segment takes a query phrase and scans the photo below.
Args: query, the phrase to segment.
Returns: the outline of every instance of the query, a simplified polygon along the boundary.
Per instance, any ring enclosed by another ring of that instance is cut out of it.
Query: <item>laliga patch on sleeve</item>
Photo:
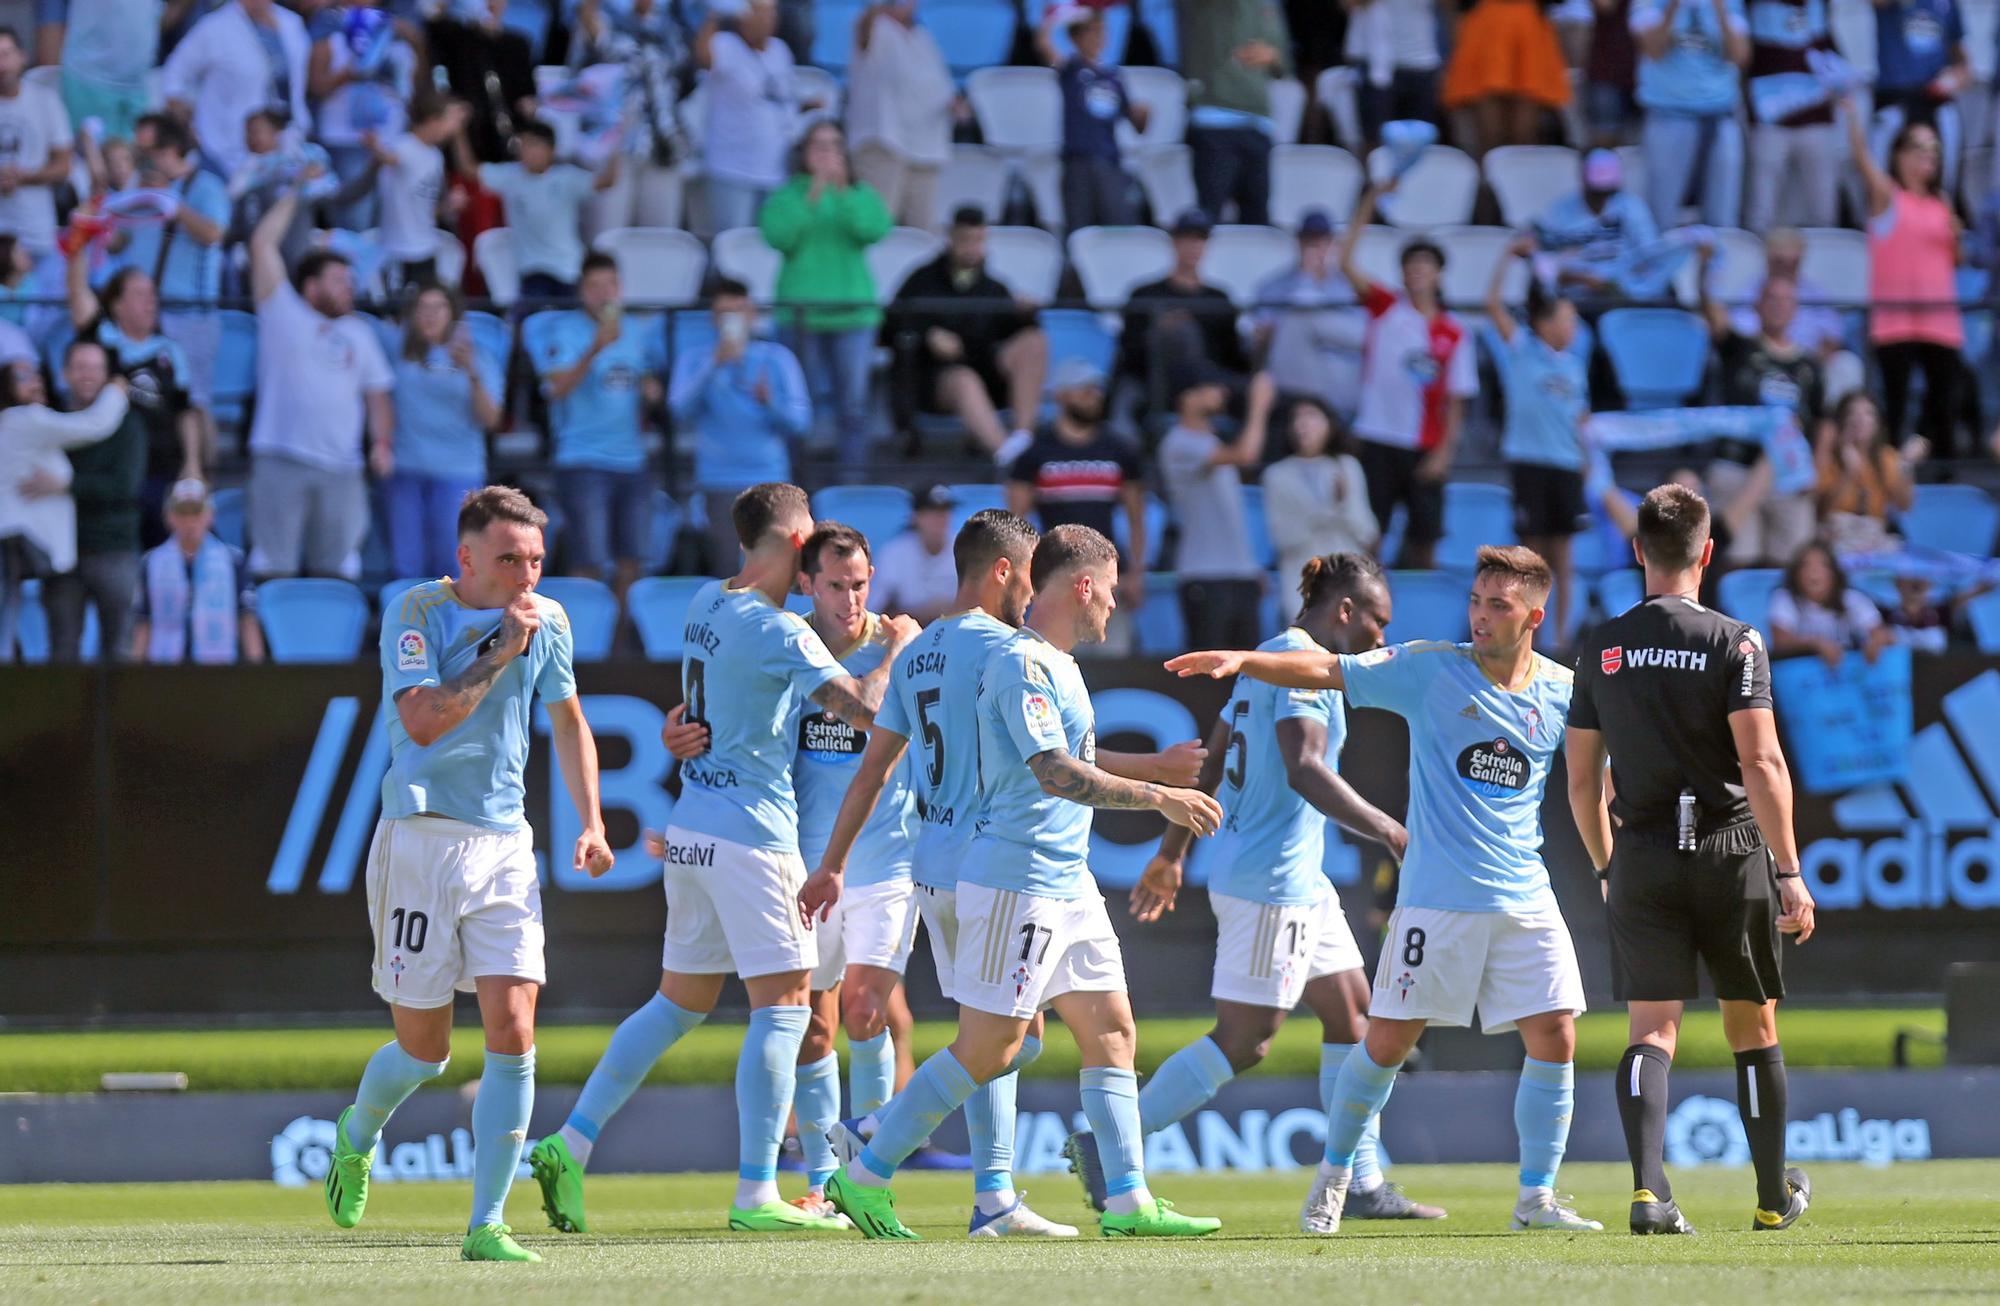
[[[1024,710],[1026,721],[1030,728],[1038,732],[1053,729],[1055,724],[1055,714],[1051,703],[1045,695],[1038,693],[1029,693],[1024,700]]]
[[[1360,654],[1357,659],[1358,665],[1370,667],[1381,665],[1396,657],[1398,650],[1394,644]]]
[[[408,629],[400,635],[397,644],[397,658],[396,667],[398,671],[422,671],[430,669],[426,640],[420,632]]]

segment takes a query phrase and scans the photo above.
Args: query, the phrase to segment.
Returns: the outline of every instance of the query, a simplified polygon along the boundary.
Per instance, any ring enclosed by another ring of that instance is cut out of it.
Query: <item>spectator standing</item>
[[[316,229],[311,209],[323,200],[337,204],[342,191],[324,147],[301,140],[284,130],[284,116],[281,110],[266,108],[252,113],[244,122],[245,156],[228,176],[228,195],[232,206],[227,245],[245,244],[265,213],[301,179],[306,183],[292,225],[282,236],[280,248],[288,267],[304,257],[314,243]],[[141,132],[148,130],[152,120],[142,120]]]
[[[798,107],[792,50],[776,38],[777,8],[775,0],[750,0],[745,9],[697,45],[697,58],[706,68],[707,123],[703,169],[709,234],[756,224],[764,202],[786,182],[786,155],[793,138]]]
[[[524,300],[569,299],[575,295],[585,252],[580,229],[585,206],[594,193],[607,189],[616,179],[618,161],[614,154],[595,179],[581,167],[556,161],[556,136],[552,127],[540,121],[525,122],[516,136],[517,162],[483,164],[479,171],[481,185],[503,199]]]
[[[784,345],[758,336],[756,311],[746,286],[725,278],[716,284],[710,300],[716,343],[683,350],[674,362],[668,404],[675,423],[693,428],[695,489],[704,497],[709,532],[707,548],[710,575],[733,576],[741,565],[741,551],[730,510],[737,495],[752,485],[793,480],[790,445],[809,431],[813,417],[809,392],[799,360]]]
[[[1284,397],[1309,397],[1333,410],[1351,412],[1358,398],[1360,333],[1353,323],[1352,290],[1335,266],[1333,224],[1324,210],[1314,209],[1304,213],[1297,232],[1298,264],[1264,282],[1257,291],[1256,337],[1263,365]],[[1295,568],[1280,574],[1296,575]]]
[[[608,255],[593,253],[585,258],[577,291],[580,308],[548,315],[532,360],[548,402],[558,494],[566,522],[563,542],[567,574],[602,579],[610,568],[620,598],[638,574],[649,549],[654,480],[647,470],[642,430],[646,408],[662,402],[660,332],[627,320],[617,264]]]
[[[1972,80],[1973,74],[1964,42],[1965,30],[1957,0],[1879,0],[1874,5],[1877,73],[1873,88],[1874,121],[1870,142],[1874,156],[1894,171],[1889,146],[1909,124],[1924,122],[1934,127],[1941,144],[1941,175],[1945,191],[1954,192],[1963,133],[1956,97]]]
[[[1146,105],[1130,98],[1119,66],[1104,59],[1108,36],[1100,9],[1051,5],[1036,38],[1042,59],[1056,69],[1062,97],[1063,117],[1061,190],[1064,222],[1069,231],[1095,225],[1129,225],[1137,220],[1130,176],[1124,171],[1115,127],[1122,119],[1143,133],[1151,111]],[[1057,22],[1066,22],[1074,53],[1064,60],[1050,35]]]
[[[624,114],[629,125],[617,148],[626,157],[615,184],[598,195],[588,219],[588,230],[596,232],[631,226],[680,227],[684,217],[684,185],[680,166],[689,148],[679,115],[681,81],[690,71],[690,56],[677,8],[670,0],[582,0],[572,38],[571,63],[575,68],[604,63],[618,65],[623,71]]]
[[[130,406],[110,437],[67,450],[72,474],[68,491],[75,507],[76,556],[74,569],[51,576],[44,584],[43,601],[48,621],[51,661],[72,664],[80,659],[86,607],[95,607],[99,621],[101,658],[105,661],[128,661],[140,546],[140,490],[146,469],[148,436],[138,410]],[[72,412],[88,411],[112,383],[109,352],[88,338],[73,340],[64,353],[63,378]]]
[[[1755,120],[1751,126],[1749,179],[1744,225],[1761,234],[1779,223],[1823,227],[1835,224],[1841,151],[1831,103],[1824,103],[1768,121]],[[1809,55],[1833,52],[1826,0],[1748,0],[1751,51],[1748,74],[1753,86],[1758,78],[1810,74]]]
[[[1821,538],[1840,553],[1880,551],[1896,547],[1890,523],[1893,516],[1910,512],[1914,504],[1913,466],[1920,451],[1921,436],[1900,451],[1892,444],[1879,407],[1865,391],[1856,391],[1843,398],[1816,445],[1816,498]],[[1969,551],[1979,551],[1976,544],[1968,542]]]
[[[796,174],[766,201],[757,222],[767,243],[785,257],[777,283],[777,299],[789,309],[784,323],[792,350],[803,364],[814,393],[832,395],[839,457],[845,475],[857,475],[868,454],[868,384],[872,353],[882,317],[865,249],[885,237],[894,224],[878,193],[865,182],[854,180],[840,127],[830,121],[811,126],[800,143]]]
[[[1555,29],[1539,0],[1478,0],[1458,25],[1451,61],[1446,71],[1442,99],[1447,109],[1471,109],[1476,122],[1479,147],[1482,152],[1497,146],[1539,144],[1544,113],[1564,109],[1570,98],[1568,71]]]
[[[1679,212],[1693,185],[1699,182],[1701,220],[1711,226],[1737,227],[1741,206],[1744,147],[1739,117],[1740,71],[1750,60],[1750,37],[1742,0],[1634,0],[1629,22],[1639,54],[1635,97],[1644,114],[1642,141],[1646,163],[1647,199],[1659,229],[1677,226]]]
[[[425,87],[411,99],[407,130],[392,136],[371,136],[368,143],[377,165],[380,220],[378,239],[388,266],[390,284],[396,288],[438,280],[437,259],[439,223],[451,217],[446,201],[446,161],[441,147],[464,131],[468,110],[464,102]]]
[[[1754,332],[1743,333],[1708,292],[1708,272],[1714,252],[1704,247],[1698,267],[1702,311],[1710,331],[1720,379],[1719,398],[1728,405],[1783,407],[1793,412],[1807,440],[1823,439],[1826,405],[1823,375],[1817,359],[1790,335],[1799,297],[1795,281],[1780,275],[1767,276],[1756,301]],[[1771,559],[1773,566],[1793,556],[1814,534],[1814,514],[1811,494],[1804,491],[1789,494],[1765,493],[1755,511],[1742,514],[1732,530],[1716,539],[1718,553],[1737,565],[1757,565]],[[1708,493],[1719,504],[1730,504],[1744,494],[1754,476],[1769,477],[1768,458],[1759,442],[1725,438],[1715,442],[1714,457],[1707,471]]]
[[[528,37],[505,26],[506,0],[443,0],[425,24],[426,49],[446,75],[451,91],[470,105],[469,139],[476,157],[484,163],[503,162],[516,124],[532,116],[536,90],[533,74],[534,56]]]
[[[1032,307],[1023,304],[986,269],[987,223],[979,208],[967,206],[954,213],[946,249],[935,260],[913,271],[898,291],[892,307],[895,345],[909,364],[917,404],[928,411],[951,413],[961,421],[982,450],[1005,466],[1028,444],[1048,370],[1047,342]],[[1016,426],[1010,435],[998,412],[1002,403],[1009,407]]]
[[[97,293],[89,288],[86,272],[87,254],[80,249],[69,261],[69,306],[71,323],[78,339],[94,342],[105,350],[111,374],[125,379],[133,418],[141,430],[144,452],[141,487],[135,492],[150,516],[164,498],[167,488],[179,479],[201,477],[205,460],[204,431],[200,418],[189,402],[190,366],[184,350],[160,332],[157,290],[149,275],[134,266],[116,270]],[[162,538],[157,526],[147,529],[143,520],[137,524],[148,546]]]
[[[227,179],[246,159],[245,122],[254,111],[280,105],[290,114],[285,129],[303,139],[312,121],[309,110],[307,67],[311,42],[302,18],[271,0],[233,0],[203,17],[173,49],[163,68],[162,87],[172,111],[185,122],[191,118],[203,166]]]
[[[1852,587],[1831,548],[1817,541],[1804,547],[1787,566],[1781,584],[1771,593],[1767,616],[1772,656],[1816,655],[1836,667],[1849,651],[1863,651],[1870,661],[1895,639],[1893,631],[1883,625],[1878,607],[1861,591]]]
[[[1200,271],[1213,227],[1209,215],[1195,208],[1178,215],[1171,230],[1174,265],[1164,279],[1136,287],[1127,298],[1120,341],[1120,374],[1138,379],[1146,387],[1146,410],[1157,414],[1171,411],[1171,375],[1203,360],[1239,378],[1247,374],[1249,362],[1237,329],[1238,312],[1226,291],[1203,281]]]
[[[1500,359],[1506,414],[1500,451],[1510,470],[1516,531],[1522,543],[1548,560],[1555,577],[1553,622],[1545,637],[1551,647],[1566,647],[1581,606],[1577,601],[1572,542],[1591,522],[1584,486],[1581,426],[1589,411],[1586,361],[1573,350],[1579,319],[1574,303],[1532,284],[1527,298],[1525,331],[1501,299],[1510,259],[1497,262],[1487,290],[1486,311],[1504,346]],[[1533,253],[1532,239],[1523,238],[1508,249],[1512,257],[1527,257]]]
[[[1424,236],[1409,241],[1401,252],[1402,294],[1376,284],[1355,263],[1355,250],[1385,188],[1371,185],[1360,197],[1340,250],[1341,268],[1370,317],[1363,357],[1361,400],[1354,427],[1367,480],[1372,514],[1385,532],[1396,507],[1403,506],[1406,516],[1400,567],[1430,568],[1443,527],[1443,485],[1455,458],[1466,400],[1478,391],[1473,343],[1460,320],[1444,308],[1441,291],[1444,250]]]
[[[1631,0],[1591,0],[1595,16],[1584,66],[1584,111],[1591,147],[1613,148],[1633,141],[1641,120],[1635,96],[1637,54],[1629,23]]]
[[[131,647],[134,659],[155,664],[197,663],[215,665],[263,662],[266,650],[255,612],[255,589],[242,553],[212,535],[214,515],[206,484],[192,479],[175,483],[167,499],[165,513],[170,537],[142,557]]]
[[[1144,602],[1148,543],[1143,463],[1137,446],[1103,426],[1106,393],[1103,373],[1085,360],[1072,358],[1059,362],[1052,375],[1056,414],[1005,473],[1009,511],[1033,521],[1038,515],[1043,533],[1065,523],[1085,525],[1116,541],[1115,518],[1122,507],[1127,523],[1126,547],[1121,552],[1118,600],[1120,608],[1135,612]],[[1130,619],[1114,615],[1107,654],[1123,653],[1130,646]]]
[[[62,9],[61,94],[71,124],[80,124],[94,118],[101,122],[105,139],[128,139],[148,105],[147,77],[157,65],[165,0],[67,0]]]
[[[1235,440],[1225,443],[1215,431],[1214,420],[1226,410],[1230,398],[1226,378],[1213,368],[1201,367],[1181,377],[1175,402],[1176,422],[1160,444],[1158,457],[1165,490],[1178,530],[1174,567],[1178,578],[1178,595],[1190,644],[1197,647],[1255,647],[1264,637],[1259,610],[1267,579],[1252,547],[1241,477],[1242,470],[1259,468],[1276,388],[1268,374],[1259,373],[1250,384],[1247,419]]]
[[[297,185],[262,218],[250,242],[251,277],[258,317],[257,396],[249,443],[248,519],[252,572],[260,579],[307,574],[355,579],[359,576],[359,551],[370,522],[363,453],[366,438],[367,464],[380,477],[393,471],[394,375],[375,330],[354,313],[353,268],[338,253],[318,249],[301,260],[289,281],[280,252],[281,235],[293,220],[300,189]]]
[[[1846,328],[1840,311],[1832,307],[1833,294],[1803,276],[1804,238],[1797,228],[1781,227],[1770,230],[1764,237],[1765,277],[1789,280],[1794,285],[1799,306],[1791,320],[1788,336],[1821,363],[1826,403],[1830,405],[1865,382],[1865,370],[1859,358],[1847,347]],[[1760,328],[1756,308],[1746,305],[1735,309],[1732,319],[1738,333],[1753,334]]]
[[[433,578],[453,574],[456,559],[458,508],[467,494],[487,483],[487,435],[499,429],[504,417],[503,363],[478,347],[455,293],[434,283],[420,284],[407,310],[398,357],[394,361],[395,467],[382,486],[391,557],[398,577]]]
[[[67,178],[71,165],[73,140],[70,123],[59,96],[50,88],[24,81],[28,58],[15,31],[0,27],[0,227],[40,260],[54,254],[56,239],[55,187]]]
[[[374,0],[344,0],[316,10],[309,19],[308,91],[314,106],[315,139],[326,149],[343,189],[352,188],[352,198],[327,210],[327,225],[358,231],[376,226],[379,208],[376,190],[360,180],[379,160],[373,143],[395,141],[410,123],[404,106],[413,91],[418,56],[397,25]]]
[[[1862,176],[1867,197],[1870,280],[1869,338],[1882,374],[1885,419],[1891,441],[1902,439],[1913,373],[1924,373],[1924,402],[1917,428],[1947,457],[1960,451],[1958,408],[1964,327],[1957,301],[1956,272],[1961,227],[1943,190],[1939,135],[1927,122],[1909,122],[1895,135],[1886,169],[1877,165],[1864,140],[1857,107],[1850,100],[1846,111],[1851,153]]]
[[[1278,575],[1298,575],[1310,558],[1336,552],[1373,553],[1379,541],[1379,528],[1370,510],[1365,475],[1329,408],[1313,398],[1294,402],[1288,420],[1290,455],[1266,467],[1262,479],[1266,524],[1278,555]],[[1289,623],[1297,616],[1303,602],[1295,587],[1279,586],[1281,618]]]
[[[1225,207],[1234,202],[1237,222],[1261,225],[1269,222],[1270,151],[1278,129],[1272,117],[1270,81],[1291,75],[1290,38],[1282,10],[1275,0],[1176,0],[1184,76],[1191,87],[1187,134],[1198,205],[1210,215],[1225,215]]]
[[[847,126],[858,178],[876,189],[897,224],[933,231],[939,228],[938,179],[951,154],[952,129],[962,105],[948,66],[932,34],[918,23],[916,0],[899,0],[867,7],[857,21],[847,83]]]
[[[1349,0],[1344,60],[1362,73],[1356,96],[1365,146],[1371,148],[1380,143],[1382,124],[1392,120],[1439,121],[1439,73],[1442,63],[1438,42],[1438,17],[1434,0]]]
[[[1554,199],[1533,223],[1539,249],[1557,257],[1557,288],[1600,301],[1653,297],[1664,291],[1667,279],[1657,269],[1649,269],[1639,255],[1660,238],[1651,208],[1634,192],[1625,190],[1623,162],[1613,149],[1600,148],[1589,151],[1580,162],[1580,190]]]
[[[6,370],[0,389],[0,656],[7,656],[13,647],[22,581],[74,571],[77,555],[76,507],[70,493],[73,470],[63,451],[107,438],[119,429],[129,409],[122,384],[106,387],[89,409],[67,414],[50,408],[38,365],[18,363]]]
[[[952,611],[958,589],[951,526],[955,499],[943,485],[931,485],[916,498],[909,528],[893,538],[879,550],[876,573],[870,588],[870,597],[878,611],[907,614],[925,626]]]

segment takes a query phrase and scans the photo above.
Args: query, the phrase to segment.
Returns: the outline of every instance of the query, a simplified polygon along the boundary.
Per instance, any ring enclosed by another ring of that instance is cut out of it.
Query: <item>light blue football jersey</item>
[[[980,671],[992,650],[1014,636],[1017,630],[979,608],[939,618],[899,654],[876,725],[911,740],[906,760],[919,823],[913,859],[914,882],[929,888],[953,889],[980,809],[977,764],[977,689]]]
[[[1096,757],[1094,714],[1077,662],[1031,629],[1022,629],[992,651],[981,671],[977,693],[977,754],[980,812],[958,879],[985,887],[1069,900],[1096,891],[1087,860],[1094,809],[1045,793],[1027,761],[1038,754],[1059,749],[1093,765]]]
[[[575,696],[570,627],[559,603],[538,594],[533,597],[543,622],[521,655],[510,661],[466,719],[426,747],[411,740],[396,710],[389,710],[390,764],[382,785],[383,816],[395,819],[429,812],[504,832],[524,827],[524,772],[531,740],[531,709],[536,693],[546,701],[562,701]],[[419,583],[392,601],[381,625],[380,647],[385,703],[407,690],[436,686],[466,670],[496,636],[505,614],[500,610],[470,608],[459,598],[450,579]]]
[[[1516,692],[1490,681],[1469,644],[1414,642],[1339,659],[1350,704],[1393,711],[1407,720],[1410,737],[1408,849],[1400,877],[1397,905],[1474,912],[1530,912],[1555,906],[1541,849],[1540,811],[1552,759],[1563,742],[1573,685],[1573,671],[1537,654],[1528,684]]]
[[[1323,869],[1327,818],[1291,787],[1277,739],[1277,722],[1293,719],[1316,721],[1327,728],[1327,760],[1336,764],[1346,735],[1346,721],[1338,692],[1286,689],[1239,675],[1225,710],[1231,729],[1218,799],[1227,815],[1208,859],[1211,891],[1266,904],[1303,904],[1317,901],[1331,890]],[[1259,652],[1324,651],[1308,634],[1294,626],[1259,647]]]
[[[756,848],[789,852],[798,850],[798,815],[793,778],[799,716],[812,693],[846,674],[805,619],[776,605],[755,588],[734,589],[718,580],[699,589],[691,603],[685,627],[682,686],[690,717],[710,726],[708,751],[681,764],[682,794],[674,810],[673,823],[680,828]]]
[[[809,869],[819,864],[870,736],[808,701],[800,704],[794,777],[798,803],[798,836],[801,854]],[[911,760],[907,753],[890,773],[872,815],[856,840],[847,863],[846,880],[850,885],[865,885],[909,878],[916,825],[915,802],[909,781]],[[870,612],[861,638],[837,659],[849,675],[859,679],[877,670],[888,655],[881,618]]]

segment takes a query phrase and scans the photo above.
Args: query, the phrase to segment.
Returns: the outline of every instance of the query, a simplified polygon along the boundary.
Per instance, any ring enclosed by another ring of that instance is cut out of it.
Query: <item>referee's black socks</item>
[[[1787,1080],[1781,1045],[1774,1044],[1770,1047],[1735,1053],[1739,1107],[1756,1174],[1759,1210],[1785,1212],[1790,1206],[1790,1194],[1784,1177],[1787,1110]]]
[[[1635,1190],[1648,1190],[1661,1202],[1671,1201],[1671,1189],[1663,1164],[1664,1135],[1668,1110],[1668,1077],[1671,1060],[1660,1047],[1641,1043],[1628,1047],[1617,1069],[1618,1107],[1632,1164]]]

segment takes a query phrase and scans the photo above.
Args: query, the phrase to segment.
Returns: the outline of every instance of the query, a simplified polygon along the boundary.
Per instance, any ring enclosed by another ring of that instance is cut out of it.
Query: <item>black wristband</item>
[[[1802,879],[1802,872],[1798,871],[1787,873],[1774,873],[1774,878],[1778,880],[1798,879]]]
[[[1594,872],[1597,879],[1601,882],[1608,882],[1610,872],[1607,865],[1607,868],[1598,869]]]

